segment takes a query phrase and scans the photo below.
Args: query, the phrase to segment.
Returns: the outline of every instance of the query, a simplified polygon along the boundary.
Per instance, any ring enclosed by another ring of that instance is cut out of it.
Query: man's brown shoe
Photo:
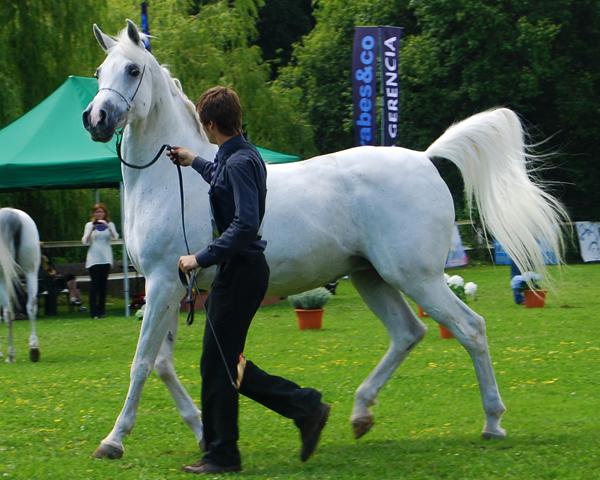
[[[302,463],[308,460],[315,450],[319,441],[322,430],[327,422],[331,407],[329,404],[321,403],[314,414],[306,418],[302,423],[300,430],[302,445],[300,456]]]
[[[183,467],[183,471],[188,473],[201,474],[217,474],[233,472],[237,472],[241,471],[241,465],[226,466],[222,466],[201,460],[193,465],[188,465]]]

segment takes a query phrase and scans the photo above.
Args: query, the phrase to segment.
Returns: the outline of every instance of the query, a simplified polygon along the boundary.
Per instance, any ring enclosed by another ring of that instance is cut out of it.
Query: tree
[[[91,33],[91,24],[107,12],[105,3],[94,0],[66,0],[59,2],[46,2],[39,0],[21,0],[17,2],[0,2],[0,23],[4,26],[0,32],[0,127],[4,126],[30,110],[60,85],[71,74],[89,74],[102,55],[96,46]],[[12,206],[27,211],[37,223],[43,240],[73,239],[81,237],[83,222],[88,215],[93,199],[91,191],[54,190],[0,193],[0,206]]]
[[[299,103],[307,114],[315,132],[315,139],[318,150],[322,153],[335,151],[352,146],[352,100],[350,76],[354,27],[358,25],[381,25],[390,24],[404,26],[409,32],[413,28],[414,20],[408,8],[408,0],[359,0],[352,2],[341,0],[332,0],[327,2],[316,3],[314,13],[316,20],[316,27],[295,46],[290,65],[282,70],[274,86],[282,92],[279,99],[288,91],[290,95],[299,98]]]
[[[400,57],[401,72],[400,145],[423,150],[452,123],[479,111],[498,106],[508,106],[521,114],[532,135],[532,144],[550,137],[541,149],[559,154],[544,158],[550,170],[537,172],[544,180],[564,182],[554,191],[564,200],[575,218],[598,218],[600,211],[600,190],[595,186],[600,175],[600,164],[594,161],[599,128],[597,103],[591,100],[600,97],[600,4],[594,0],[558,0],[553,2],[456,0],[401,1],[361,0],[351,2],[333,0],[315,4],[316,27],[294,49],[291,65],[283,69],[273,87],[282,90],[281,96],[296,96],[314,128],[317,147],[321,152],[331,152],[352,146],[352,108],[350,74],[353,30],[356,25],[397,25],[405,28]],[[457,201],[457,211],[462,209],[462,184],[459,173],[452,166],[442,164],[441,170]]]
[[[256,27],[259,33],[255,43],[261,48],[263,59],[271,65],[271,79],[275,79],[277,75],[277,69],[289,63],[294,44],[314,28],[315,22],[312,13],[312,5],[310,0],[265,0],[265,4],[260,9]]]

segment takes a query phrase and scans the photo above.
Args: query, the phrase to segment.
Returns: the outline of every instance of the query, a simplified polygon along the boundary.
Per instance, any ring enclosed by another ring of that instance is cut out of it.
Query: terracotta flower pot
[[[301,309],[295,309],[297,317],[300,330],[311,329],[321,329],[324,310],[322,309],[307,310]]]
[[[446,328],[446,327],[440,324],[439,327],[441,338],[447,339],[454,338],[454,337],[451,331]]]
[[[526,308],[540,308],[544,307],[545,303],[546,291],[544,290],[524,290],[524,303]]]

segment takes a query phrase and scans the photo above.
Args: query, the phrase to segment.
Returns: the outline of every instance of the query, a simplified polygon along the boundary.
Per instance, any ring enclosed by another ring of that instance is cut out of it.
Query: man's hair
[[[196,102],[196,109],[199,115],[201,123],[205,125],[212,121],[223,135],[236,135],[241,133],[242,117],[242,112],[240,100],[236,92],[229,88],[221,86],[216,86],[207,90],[200,96]]]

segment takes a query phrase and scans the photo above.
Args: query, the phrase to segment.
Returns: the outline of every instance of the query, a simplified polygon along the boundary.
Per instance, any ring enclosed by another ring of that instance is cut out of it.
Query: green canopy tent
[[[83,127],[81,117],[83,111],[96,94],[98,87],[96,79],[84,77],[70,76],[58,89],[33,109],[0,131],[0,191],[36,188],[79,188],[122,187],[121,167],[116,152],[115,142],[105,143],[93,142]],[[301,160],[297,156],[285,154],[257,147],[266,163],[286,163]],[[128,280],[125,272],[124,287],[126,306],[128,303]],[[123,262],[127,262],[125,247]]]
[[[93,142],[82,126],[81,114],[97,92],[97,81],[93,78],[70,76],[58,89],[28,113],[0,131],[0,190],[12,190],[24,188],[117,187],[122,180],[120,165],[116,155],[115,142],[105,144]],[[301,160],[298,156],[285,154],[257,147],[266,163],[286,163]]]

